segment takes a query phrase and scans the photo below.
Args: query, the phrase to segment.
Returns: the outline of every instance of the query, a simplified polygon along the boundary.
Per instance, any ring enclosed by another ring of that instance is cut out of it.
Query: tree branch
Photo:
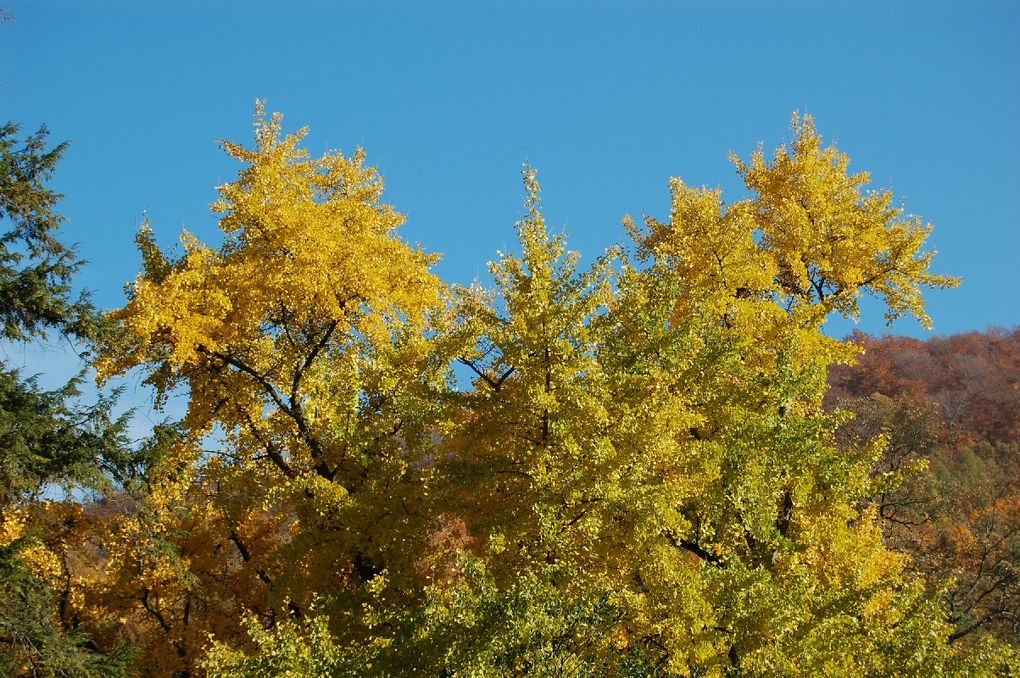
[[[706,550],[695,542],[687,540],[679,540],[669,533],[663,533],[667,540],[675,547],[689,552],[695,555],[699,558],[715,566],[720,567],[725,564],[722,558]]]

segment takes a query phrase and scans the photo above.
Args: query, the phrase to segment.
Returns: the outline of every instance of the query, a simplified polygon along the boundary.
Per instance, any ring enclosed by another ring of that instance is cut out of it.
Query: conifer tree
[[[114,675],[123,671],[125,654],[115,647],[104,653],[78,625],[71,600],[78,593],[70,583],[68,556],[71,545],[79,542],[84,518],[80,502],[52,500],[62,489],[66,498],[75,490],[102,491],[118,478],[125,480],[134,462],[124,437],[124,420],[110,419],[111,398],[105,397],[90,405],[79,402],[81,376],[56,390],[43,390],[34,377],[27,377],[5,363],[0,365],[0,672],[9,675]],[[85,296],[74,297],[71,279],[81,263],[72,249],[58,239],[61,217],[53,210],[60,196],[46,186],[67,144],[48,147],[46,128],[19,140],[19,126],[9,123],[0,127],[0,220],[5,228],[0,238],[0,338],[8,342],[45,338],[48,332],[60,332],[74,341],[96,340],[105,324]]]

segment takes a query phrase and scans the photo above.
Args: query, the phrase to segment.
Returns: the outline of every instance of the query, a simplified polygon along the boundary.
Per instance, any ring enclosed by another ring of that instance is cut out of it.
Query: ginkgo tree
[[[364,155],[329,154],[313,161],[298,145],[304,132],[281,137],[281,117],[265,117],[259,109],[254,150],[225,142],[226,152],[246,164],[237,181],[220,188],[221,198],[214,206],[226,239],[214,250],[185,233],[183,257],[171,262],[160,252],[146,223],[137,237],[145,264],[125,308],[112,315],[125,329],[122,342],[110,348],[98,369],[105,375],[142,365],[160,397],[181,386],[188,390],[189,405],[178,450],[155,477],[145,511],[131,517],[112,534],[111,563],[124,564],[116,588],[131,587],[153,633],[144,643],[165,648],[160,666],[193,672],[195,658],[210,631],[228,635],[246,613],[256,613],[270,627],[277,619],[304,615],[317,592],[346,592],[357,598],[362,586],[386,568],[398,577],[415,575],[418,534],[430,521],[421,504],[423,478],[432,471],[416,461],[431,452],[433,413],[441,404],[432,392],[446,388],[446,364],[436,361],[428,336],[431,313],[443,317],[442,284],[428,269],[436,259],[394,237],[403,217],[379,200],[383,185],[375,170],[364,166]],[[204,454],[201,440],[215,432],[222,438],[222,448]]]
[[[886,300],[889,320],[909,314],[928,324],[921,290],[957,284],[930,271],[929,226],[895,206],[891,192],[867,190],[867,174],[850,174],[848,156],[823,144],[809,117],[794,117],[791,145],[735,163],[750,195],[732,202],[674,179],[669,220],[625,221],[631,245],[611,250],[586,271],[545,223],[536,172],[525,169],[526,214],[517,225],[520,249],[491,264],[495,288],[447,288],[429,269],[436,259],[395,236],[403,218],[381,200],[382,182],[360,152],[315,159],[259,108],[254,149],[224,145],[245,167],[215,205],[226,241],[214,249],[185,234],[185,255],[173,261],[160,252],[146,224],[138,237],[144,265],[126,306],[112,314],[124,333],[108,345],[100,368],[107,377],[140,366],[162,396],[183,385],[190,405],[174,452],[154,471],[143,509],[127,514],[109,530],[108,592],[97,618],[130,609],[144,621],[146,654],[138,666],[238,675],[596,675],[997,674],[1016,661],[1009,649],[978,642],[960,651],[939,603],[883,544],[880,524],[864,500],[876,493],[872,467],[884,452],[882,436],[848,448],[837,446],[834,431],[849,415],[822,411],[828,366],[853,361],[858,349],[821,331],[833,312],[856,319],[860,295],[875,294]]]

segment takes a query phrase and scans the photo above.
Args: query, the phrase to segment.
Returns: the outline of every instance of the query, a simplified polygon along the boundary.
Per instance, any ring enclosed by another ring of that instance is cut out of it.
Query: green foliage
[[[580,591],[566,592],[563,586],[571,577],[562,567],[547,567],[542,571],[523,573],[507,587],[499,587],[481,559],[464,553],[458,558],[456,578],[428,588],[420,604],[411,610],[366,605],[366,614],[357,622],[375,631],[373,640],[361,645],[343,647],[329,630],[329,618],[320,615],[304,621],[286,620],[269,633],[251,618],[247,629],[258,652],[253,656],[218,642],[210,649],[205,664],[211,675],[300,675],[359,676],[366,672],[390,676],[405,675],[410,667],[424,675],[493,677],[511,675],[558,676],[632,675],[651,676],[662,672],[637,648],[614,647],[613,631],[622,614],[608,599]],[[385,584],[382,580],[375,585],[378,593]]]
[[[135,463],[124,436],[126,418],[112,419],[110,412],[117,394],[88,405],[80,404],[81,375],[61,388],[49,391],[40,388],[36,380],[0,364],[0,672],[7,674],[78,676],[123,675],[127,655],[120,646],[105,654],[72,619],[66,553],[60,528],[53,526],[54,517],[64,511],[73,525],[74,499],[66,507],[50,500],[62,490],[67,499],[77,492],[101,492],[128,481]],[[56,236],[62,218],[53,210],[60,197],[46,186],[66,145],[47,148],[45,127],[18,144],[18,126],[9,123],[0,127],[0,218],[7,229],[0,236],[0,336],[8,341],[45,337],[48,329],[79,339],[95,339],[109,327],[84,296],[72,300],[71,278],[82,262]]]
[[[47,149],[48,130],[44,127],[18,141],[19,126],[10,122],[0,126],[0,218],[7,227],[0,237],[0,332],[6,338],[20,339],[44,334],[46,329],[55,329],[80,336],[94,336],[102,323],[86,297],[72,298],[71,279],[82,263],[71,249],[56,237],[62,218],[53,209],[62,196],[54,192],[46,185],[66,147],[66,142]]]
[[[21,537],[10,544],[0,547],[0,650],[0,674],[12,676],[24,675],[55,676],[71,678],[127,676],[126,665],[132,654],[123,646],[106,653],[100,651],[87,634],[80,630],[65,630],[56,613],[59,603],[49,582],[33,573],[36,565],[22,557],[23,552],[39,542],[30,534]]]
[[[11,505],[39,499],[43,492],[53,492],[58,486],[67,493],[82,488],[101,490],[109,487],[115,479],[126,480],[127,444],[124,432],[126,417],[109,418],[115,397],[101,397],[95,404],[77,405],[81,376],[58,390],[48,391],[39,388],[36,378],[23,379],[18,371],[0,370],[0,504]]]

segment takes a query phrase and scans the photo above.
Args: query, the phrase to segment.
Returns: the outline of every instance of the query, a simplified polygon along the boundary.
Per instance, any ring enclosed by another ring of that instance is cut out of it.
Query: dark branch
[[[509,377],[514,373],[515,367],[512,366],[498,378],[494,378],[475,365],[473,361],[462,356],[458,358],[458,362],[467,366],[478,376],[490,386],[494,391],[498,392],[505,381]]]
[[[335,319],[328,327],[322,336],[302,363],[295,371],[293,379],[290,398],[292,407],[297,401],[297,394],[303,374],[311,365],[321,351],[325,348],[337,327],[340,322]]]
[[[232,530],[229,536],[230,540],[235,544],[241,556],[243,561],[247,563],[251,560],[251,556],[250,552],[240,539],[236,531]],[[257,569],[256,574],[262,582],[271,587],[273,583],[271,578],[261,569]]]
[[[699,558],[715,566],[720,566],[724,565],[724,561],[718,556],[706,550],[697,543],[687,540],[679,540],[669,533],[663,533],[667,539],[674,547],[685,550],[695,555]]]
[[[229,365],[250,376],[259,384],[280,410],[291,418],[297,426],[302,438],[308,446],[312,457],[316,464],[314,468],[317,474],[330,481],[334,480],[336,474],[335,470],[331,470],[325,462],[325,450],[322,444],[313,434],[301,410],[300,405],[296,400],[292,400],[288,405],[267,377],[263,375],[236,357],[199,346],[197,350],[204,355],[213,357]]]
[[[170,625],[160,611],[155,607],[150,604],[149,599],[150,591],[147,587],[142,593],[141,602],[145,610],[149,612],[158,622],[165,632],[169,633],[171,629]]]

